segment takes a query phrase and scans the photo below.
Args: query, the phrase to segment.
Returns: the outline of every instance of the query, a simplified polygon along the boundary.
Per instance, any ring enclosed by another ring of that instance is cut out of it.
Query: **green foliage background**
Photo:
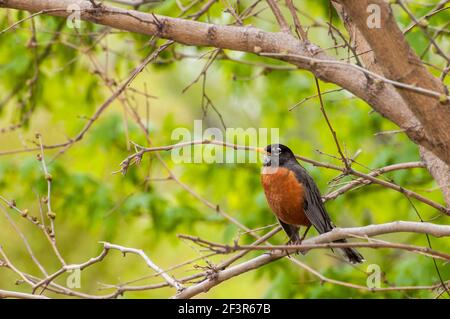
[[[146,155],[140,166],[130,168],[127,175],[115,174],[121,161],[134,150],[126,145],[128,140],[145,145],[145,137],[129,116],[124,116],[123,106],[116,100],[80,141],[48,165],[53,177],[52,205],[56,213],[57,239],[66,261],[81,264],[101,251],[100,240],[143,249],[163,269],[200,255],[197,248],[178,239],[176,234],[183,233],[230,244],[240,231],[172,181],[145,182],[145,177],[164,178],[168,175],[153,156]],[[45,144],[58,143],[76,135],[96,109],[109,97],[111,91],[95,73],[90,57],[83,53],[96,42],[90,33],[105,32],[105,27],[82,22],[80,32],[67,27],[62,19],[40,16],[34,19],[37,46],[33,46],[31,21],[22,22],[13,30],[0,34],[0,101],[16,89],[14,96],[6,103],[0,104],[1,151],[21,148],[23,142],[31,147],[35,132],[41,132]],[[340,165],[335,159],[317,152],[336,155],[336,149],[315,98],[290,111],[289,107],[316,92],[312,75],[304,71],[275,71],[219,59],[208,70],[205,90],[229,127],[279,128],[282,143],[289,145],[295,152],[313,159]],[[133,82],[132,87],[156,96],[153,100],[128,91],[127,95],[145,121],[146,103],[149,102],[149,131],[154,145],[172,145],[171,134],[175,128],[185,127],[191,130],[195,119],[204,119],[203,127],[223,127],[219,118],[211,107],[204,115],[201,107],[202,87],[201,80],[186,92],[182,92],[200,73],[207,60],[194,58],[177,59],[177,54],[199,56],[211,49],[177,46],[163,53],[157,63],[151,65]],[[419,160],[417,147],[404,134],[374,135],[379,132],[398,128],[361,101],[342,91],[324,96],[328,114],[348,155],[362,150],[358,160],[363,166],[355,166],[362,171],[400,162]],[[250,228],[257,228],[274,223],[275,219],[267,206],[259,181],[260,164],[173,164],[169,153],[160,153],[183,182]],[[227,297],[236,298],[381,298],[432,297],[430,291],[371,293],[325,283],[286,260],[281,260],[226,282],[202,296],[209,298]],[[328,251],[316,250],[298,258],[329,278],[365,285],[367,264],[379,264],[384,274],[383,285],[424,285],[437,283],[438,279],[432,259],[402,251],[360,249],[368,262],[355,268],[339,261]],[[419,221],[418,217],[410,203],[402,194],[376,186],[368,186],[347,193],[326,205],[336,225],[347,227],[402,220]],[[38,216],[39,208],[37,197],[46,194],[46,183],[35,151],[0,157],[0,195],[15,200],[19,208],[28,208],[31,214]],[[120,82],[150,53],[156,40],[144,36],[114,31],[91,50],[90,54],[110,77]],[[108,293],[98,290],[100,283],[116,284],[151,274],[141,259],[130,254],[125,258],[113,250],[104,261],[82,272],[81,291],[93,294]],[[0,218],[0,243],[12,261],[23,271],[38,274],[21,240],[1,213]],[[425,168],[387,173],[386,178],[442,203],[441,194]],[[13,212],[8,211],[29,239],[38,259],[52,272],[58,269],[58,262],[41,233]],[[61,38],[52,45],[50,54],[40,64],[37,84],[30,90],[29,81],[34,75],[35,52],[41,55],[54,36],[53,32],[63,23]],[[298,1],[306,13],[320,20],[328,21],[328,1]],[[336,171],[313,167],[305,163],[324,194],[333,188],[327,183],[337,176]],[[233,21],[220,2],[201,20],[225,24]],[[0,269],[0,289],[30,290],[23,285],[15,286],[16,277],[11,271]],[[334,45],[325,28],[310,28],[310,40],[326,48]],[[427,246],[426,237],[422,235],[401,234],[382,237],[388,240]],[[29,14],[1,9],[0,28],[4,29]],[[167,288],[145,292],[128,292],[124,297],[167,298],[175,292]],[[261,15],[245,22],[269,30],[277,30],[267,9]],[[172,16],[180,14],[174,1],[170,0],[145,9]],[[408,40],[419,55],[428,43],[417,27],[408,36]],[[230,57],[251,62],[278,63],[251,55],[225,51]],[[424,220],[439,214],[434,209],[412,200]],[[430,19],[430,25],[441,26],[450,19],[449,11],[444,11]],[[448,239],[431,239],[433,247],[446,252],[450,249]],[[444,67],[443,61],[430,49],[424,59]],[[420,16],[429,10],[429,6],[410,4],[414,14]],[[437,261],[444,279],[450,279],[450,265]],[[400,26],[405,27],[411,22],[407,16],[395,8]],[[172,272],[177,276],[185,276],[200,270],[190,267]],[[443,48],[449,50],[448,35],[438,38]],[[137,284],[158,283],[161,279],[152,277]],[[337,88],[331,84],[320,83],[323,91]],[[272,242],[283,243],[287,239],[280,233]],[[57,154],[56,150],[45,152],[48,161]],[[220,256],[208,260],[214,264],[228,257]],[[449,224],[442,216],[433,222]],[[334,14],[333,23],[344,30]],[[339,49],[338,54],[346,58],[346,50]],[[56,282],[64,284],[67,276],[62,276]],[[20,123],[21,128],[11,128],[11,123]],[[311,24],[311,19],[301,16],[303,22]],[[420,1],[431,6],[438,1]],[[251,238],[243,236],[244,242],[251,243]],[[197,266],[205,267],[207,263],[200,261]],[[251,2],[241,1],[243,8]]]

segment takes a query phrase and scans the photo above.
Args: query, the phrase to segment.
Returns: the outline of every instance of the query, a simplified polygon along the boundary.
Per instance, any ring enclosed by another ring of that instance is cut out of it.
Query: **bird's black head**
[[[266,146],[264,150],[266,154],[265,153],[264,160],[264,166],[270,166],[274,167],[278,166],[282,166],[287,163],[292,161],[296,161],[295,155],[293,153],[288,147],[282,144],[273,144]]]

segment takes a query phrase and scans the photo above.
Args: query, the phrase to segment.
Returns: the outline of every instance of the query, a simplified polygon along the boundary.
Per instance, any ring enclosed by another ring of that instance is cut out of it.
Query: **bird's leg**
[[[301,245],[302,242],[306,235],[307,231],[308,231],[310,226],[306,229],[304,236],[300,238],[298,234],[299,234],[300,230],[300,228],[299,226],[295,233],[295,236],[291,237],[289,241],[288,240],[287,245],[298,246],[296,245]],[[298,250],[294,253],[297,254],[301,253],[302,252]],[[288,250],[287,253],[288,257],[290,257]]]
[[[300,245],[301,243],[304,239],[305,239],[308,232],[311,227],[311,225],[307,226],[307,227],[303,235],[300,240]]]
[[[305,239],[308,232],[311,227],[311,225],[308,225],[302,237],[300,238],[299,239],[298,234],[295,239],[290,239],[287,244],[290,245],[301,245],[304,239]],[[298,250],[296,252],[298,255],[299,253],[304,254],[306,253],[306,251],[302,251]],[[299,230],[297,231],[300,231],[300,227]],[[289,257],[289,254],[288,255]]]
[[[308,232],[311,227],[311,225],[308,225],[302,237],[295,240],[290,241],[290,243],[288,244],[295,245],[301,245],[304,239],[305,239]],[[298,250],[297,250],[296,254],[302,253],[300,254],[305,255],[307,251],[303,250],[304,251]]]
[[[287,241],[286,245],[290,246],[293,245],[297,245],[299,239],[298,238],[298,234],[295,239],[295,236],[293,239],[292,237]],[[290,257],[289,249],[286,249],[286,254],[289,259]],[[297,252],[296,252],[297,254],[299,253]]]

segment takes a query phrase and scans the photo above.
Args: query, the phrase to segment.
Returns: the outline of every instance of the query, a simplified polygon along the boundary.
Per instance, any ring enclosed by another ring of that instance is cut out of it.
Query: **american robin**
[[[305,168],[298,163],[293,153],[287,146],[280,144],[273,144],[268,146],[261,152],[265,153],[261,179],[267,201],[282,227],[289,237],[292,244],[300,244],[305,237],[311,225],[321,234],[331,231],[335,227],[332,222],[323,204],[320,192],[316,184]],[[342,248],[344,253],[349,262],[354,263],[362,263],[364,259],[362,255],[352,248]],[[300,238],[299,234],[300,226],[307,226],[304,235]],[[335,242],[346,243],[346,239],[342,239]]]

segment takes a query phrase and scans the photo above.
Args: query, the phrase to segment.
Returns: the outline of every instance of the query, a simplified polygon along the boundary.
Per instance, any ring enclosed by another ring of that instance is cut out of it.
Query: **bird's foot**
[[[298,238],[296,239],[290,239],[287,243],[286,245],[293,246],[298,246],[302,244],[303,237],[302,239]],[[302,252],[299,250],[297,250],[293,253],[298,254]],[[287,256],[290,257],[289,252],[289,250],[287,250]]]

